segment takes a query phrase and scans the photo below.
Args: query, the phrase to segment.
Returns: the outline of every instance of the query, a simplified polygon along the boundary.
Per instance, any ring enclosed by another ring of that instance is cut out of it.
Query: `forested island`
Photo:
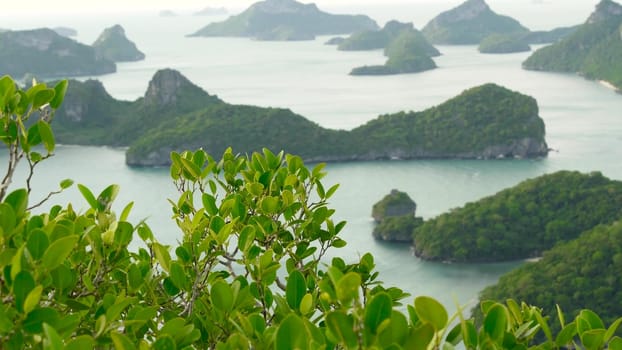
[[[416,73],[436,68],[436,64],[431,57],[439,56],[440,52],[433,46],[428,41],[421,32],[415,29],[411,23],[402,23],[395,21],[389,21],[382,30],[376,31],[367,31],[356,33],[343,41],[338,47],[339,50],[348,51],[370,50],[377,49],[384,49],[384,53],[388,58],[387,62],[383,65],[364,66],[355,68],[351,71],[350,75],[385,75],[411,73]]]
[[[510,34],[514,35],[525,34],[530,31],[523,26],[516,20],[507,16],[500,15],[491,10],[487,3],[483,0],[467,0],[459,6],[440,14],[429,22],[422,31],[427,38],[434,44],[465,45],[471,44],[472,45],[479,44],[481,40],[493,34]]]
[[[516,53],[530,51],[531,48],[525,39],[522,36],[493,34],[483,39],[479,44],[478,51],[482,53],[497,54]]]
[[[387,195],[373,206],[372,211],[372,216],[376,224],[372,233],[375,239],[394,242],[412,242],[412,233],[414,229],[423,223],[423,218],[416,216],[416,204],[406,193],[394,189]]]
[[[116,66],[114,62],[98,55],[93,47],[79,43],[74,40],[63,36],[51,29],[43,28],[30,30],[0,32],[0,75],[8,74],[17,77],[23,77],[28,74],[38,77],[50,77],[96,75],[111,73],[116,71]]]
[[[117,24],[104,30],[92,45],[98,55],[114,62],[135,61],[143,60],[145,58],[145,54],[138,50],[134,42],[130,41],[126,36],[124,28]]]
[[[557,315],[556,305],[563,309],[570,322],[581,310],[589,309],[597,313],[607,325],[615,321],[622,313],[622,280],[618,273],[622,270],[622,223],[616,222],[609,225],[600,225],[580,235],[577,239],[557,245],[545,253],[542,259],[536,262],[530,262],[502,276],[499,281],[483,290],[480,295],[480,300],[504,301],[511,298],[542,307],[546,315]],[[552,331],[556,333],[560,328],[558,322],[551,322]],[[476,314],[481,320],[481,310],[474,309]]]
[[[374,20],[364,15],[334,15],[322,11],[314,4],[305,4],[292,0],[265,0],[253,4],[245,11],[222,22],[211,23],[189,36],[217,36],[248,37],[260,40],[277,40],[281,41],[302,40],[312,40],[317,35],[348,34],[365,30],[374,30],[379,27]]]
[[[526,158],[547,156],[548,151],[543,120],[538,116],[538,106],[533,98],[490,83],[470,89],[444,103],[421,112],[403,112],[381,116],[350,131],[326,129],[287,109],[258,107],[228,104],[202,90],[176,71],[167,69],[156,73],[150,83],[145,96],[133,102],[119,101],[111,97],[98,81],[71,82],[64,105],[55,116],[55,128],[59,142],[70,144],[129,146],[126,160],[129,165],[158,166],[170,164],[170,152],[175,150],[203,148],[211,153],[217,154],[232,146],[236,152],[249,153],[268,147],[299,155],[307,161],[346,161],[388,159],[420,159],[437,158],[484,159],[510,157]]]
[[[421,226],[414,230],[414,244],[415,254],[423,259],[450,262],[498,262],[538,257],[557,244],[577,238],[583,232],[601,224],[613,223],[622,216],[622,182],[608,179],[598,172],[588,174],[566,171],[561,171],[522,182],[518,185],[446,213],[427,221]]]
[[[602,0],[597,6],[586,22],[568,36],[559,42],[536,51],[523,64],[523,68],[530,70],[577,73],[589,79],[604,80],[612,84],[618,89],[622,89],[622,36],[621,32],[622,20],[622,6],[610,0]]]

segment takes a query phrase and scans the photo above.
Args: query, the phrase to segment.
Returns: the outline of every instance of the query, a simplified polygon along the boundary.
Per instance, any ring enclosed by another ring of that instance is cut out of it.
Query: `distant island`
[[[213,16],[224,15],[228,14],[228,10],[226,8],[222,7],[206,7],[198,11],[193,14],[195,16]]]
[[[264,0],[256,3],[240,14],[221,22],[212,23],[190,35],[197,37],[225,36],[234,37],[247,37],[259,40],[278,40],[282,41],[301,40],[312,40],[317,35],[347,34],[364,30],[373,30],[378,28],[377,23],[365,15],[335,15],[320,11],[315,4],[305,4],[292,0]]]
[[[39,77],[59,77],[93,75],[112,73],[116,71],[116,66],[114,62],[102,57],[96,53],[95,49],[58,34],[52,29],[43,28],[34,30],[10,31],[0,33],[0,75],[8,74],[18,78],[29,74]]]
[[[515,53],[531,51],[531,48],[523,36],[509,35],[493,34],[483,39],[479,44],[478,51],[482,53],[497,54]]]
[[[622,223],[616,222],[610,224],[597,226],[583,233],[576,239],[558,245],[545,253],[541,260],[526,263],[502,276],[497,283],[486,288],[480,294],[480,300],[490,300],[503,302],[510,298],[523,301],[531,305],[537,305],[543,308],[543,314],[556,315],[558,305],[570,319],[586,308],[596,312],[607,325],[614,323],[622,312],[622,289],[622,281],[617,272],[622,270]],[[559,322],[548,322],[556,335],[560,329]],[[481,319],[481,310],[474,310],[476,316]]]
[[[442,13],[433,19],[424,27],[422,31],[427,38],[434,44],[465,45],[474,45],[479,44],[481,40],[493,34],[513,35],[524,34],[530,32],[516,20],[510,17],[497,14],[491,10],[487,3],[483,0],[468,0],[457,7]]]
[[[61,27],[55,27],[51,29],[53,30],[60,35],[67,37],[74,37],[78,35],[78,34],[77,30],[74,29],[69,27],[65,27],[59,26]]]
[[[557,43],[540,49],[533,53],[523,64],[523,68],[530,70],[577,73],[589,79],[606,81],[619,90],[622,89],[622,29],[622,6],[610,0],[602,0],[597,6],[586,22],[566,37]]]
[[[493,262],[508,261],[538,257],[557,244],[577,238],[583,232],[601,224],[609,224],[619,220],[622,215],[622,182],[611,180],[598,173],[583,174],[578,172],[562,171],[524,181],[518,185],[446,213],[429,220],[414,230],[414,246],[415,254],[423,259],[448,262]]]
[[[350,75],[385,75],[411,73],[416,73],[433,69],[437,67],[431,57],[439,56],[440,52],[433,46],[429,43],[422,33],[417,30],[410,24],[404,24],[394,21],[388,23],[381,31],[371,32],[363,32],[359,34],[355,34],[339,45],[339,50],[360,50],[374,48],[384,48],[384,52],[388,59],[384,65],[366,66],[355,68],[351,71]]]
[[[248,153],[266,148],[298,154],[307,162],[332,161],[350,161],[384,159],[472,158],[491,159],[507,157],[529,158],[547,156],[548,149],[545,140],[544,124],[539,115],[536,101],[532,98],[493,84],[488,84],[470,89],[440,105],[421,112],[403,112],[381,116],[351,131],[325,129],[287,109],[234,105],[228,104],[197,87],[175,70],[159,70],[151,81],[144,97],[133,102],[119,101],[111,97],[98,81],[71,82],[64,104],[55,117],[55,133],[59,143],[74,144],[128,146],[126,160],[129,165],[144,166],[162,166],[170,164],[169,152],[202,147],[209,153],[217,154],[232,146],[236,152]]]
[[[159,16],[162,17],[176,17],[177,15],[178,14],[170,10],[162,10],[159,12]]]
[[[412,242],[412,233],[416,227],[420,226],[423,222],[422,218],[416,216],[416,211],[417,205],[406,193],[394,189],[390,193],[372,207],[372,216],[376,224],[372,233],[375,239],[393,242]]]
[[[103,32],[92,45],[98,55],[115,62],[132,61],[137,61],[145,59],[145,54],[138,50],[135,44],[126,37],[123,27],[118,24],[106,29]]]

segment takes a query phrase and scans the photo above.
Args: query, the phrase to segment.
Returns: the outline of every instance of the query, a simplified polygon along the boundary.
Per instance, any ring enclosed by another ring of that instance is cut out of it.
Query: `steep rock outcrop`
[[[135,44],[126,37],[125,30],[118,24],[104,30],[92,45],[95,49],[98,55],[115,62],[132,61],[137,61],[145,59],[145,54],[138,50]]]

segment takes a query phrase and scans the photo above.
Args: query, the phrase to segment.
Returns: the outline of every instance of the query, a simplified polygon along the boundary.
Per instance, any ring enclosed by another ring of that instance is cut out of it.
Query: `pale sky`
[[[43,0],[17,1],[11,0],[0,0],[2,12],[7,13],[18,13],[25,14],[29,12],[93,12],[118,8],[124,8],[130,10],[148,10],[159,11],[165,9],[199,9],[207,7],[245,8],[255,2],[255,0],[183,0],[179,1],[171,0],[53,0],[55,1]],[[333,7],[339,5],[385,3],[390,2],[394,3],[405,2],[413,3],[420,2],[428,2],[431,0],[317,0],[313,1],[301,0],[298,1],[306,3],[315,2],[318,6],[329,5]]]
[[[225,7],[238,10],[249,6],[258,0],[52,0],[31,0],[27,1],[5,0],[0,0],[2,15],[14,13],[24,14],[33,13],[40,13],[95,12],[103,11],[112,12],[118,9],[153,11],[160,11],[166,9],[180,9],[195,10],[207,7]],[[397,3],[406,3],[410,4],[421,3],[433,3],[440,2],[457,5],[465,0],[317,0],[313,1],[305,0],[298,0],[307,3],[314,2],[320,7],[333,7],[353,5],[361,5]],[[519,4],[548,3],[565,3],[569,4],[590,3],[596,3],[597,0],[487,0],[493,8],[497,5],[510,4],[515,5]]]

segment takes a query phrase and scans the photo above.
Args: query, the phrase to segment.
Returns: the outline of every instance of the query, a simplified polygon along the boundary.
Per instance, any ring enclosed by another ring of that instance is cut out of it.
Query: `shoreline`
[[[614,91],[615,92],[620,92],[620,88],[619,90],[616,86],[609,82],[605,80],[598,80],[599,83],[604,86]]]

